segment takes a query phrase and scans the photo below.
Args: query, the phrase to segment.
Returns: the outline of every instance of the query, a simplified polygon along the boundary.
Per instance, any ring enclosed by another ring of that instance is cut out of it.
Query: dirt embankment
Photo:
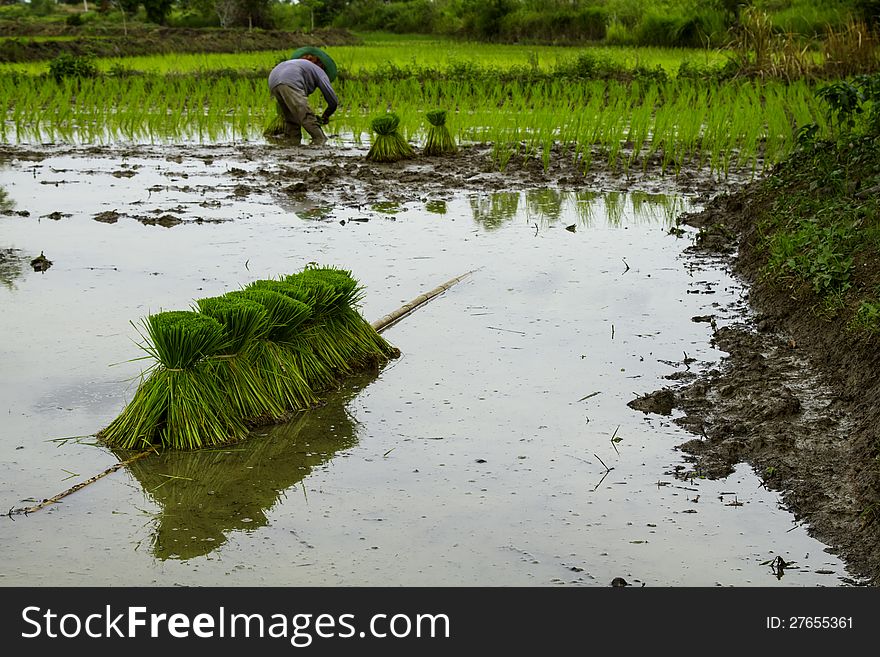
[[[346,30],[330,29],[317,30],[308,34],[296,32],[238,29],[206,29],[164,28],[129,30],[126,34],[120,29],[99,33],[84,33],[78,28],[70,27],[56,34],[24,34],[21,27],[0,26],[0,36],[15,37],[0,40],[0,62],[16,62],[50,60],[63,53],[101,57],[119,57],[177,53],[228,53],[277,50],[286,51],[307,45],[320,46],[346,45],[357,43],[358,39]],[[33,40],[34,36],[65,36],[65,40]]]
[[[765,257],[760,247],[755,219],[772,200],[759,192],[758,183],[716,198],[703,212],[683,216],[680,221],[701,230],[692,250],[696,254],[715,257],[749,284],[748,302],[754,314],[743,319],[741,324],[719,328],[713,323],[715,346],[729,354],[719,366],[680,388],[674,385],[630,402],[631,407],[650,413],[684,412],[675,421],[698,436],[679,447],[693,463],[693,470],[681,475],[723,478],[740,462],[751,463],[767,488],[780,491],[783,502],[809,531],[845,560],[851,569],[875,586],[880,584],[880,467],[877,460],[877,429],[880,418],[880,354],[876,340],[848,329],[841,320],[823,315],[810,289],[770,282],[760,276]],[[872,280],[877,271],[861,273]]]

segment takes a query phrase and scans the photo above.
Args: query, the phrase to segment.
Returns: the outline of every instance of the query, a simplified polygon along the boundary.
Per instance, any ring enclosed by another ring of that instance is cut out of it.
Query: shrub
[[[98,70],[92,57],[87,55],[73,55],[68,53],[64,53],[49,62],[49,72],[50,76],[59,81],[65,78],[89,78],[98,76]]]

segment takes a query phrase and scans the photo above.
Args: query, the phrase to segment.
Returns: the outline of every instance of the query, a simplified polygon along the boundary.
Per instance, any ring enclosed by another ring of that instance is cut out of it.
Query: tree
[[[146,17],[148,21],[161,25],[167,24],[167,18],[174,1],[175,0],[143,0],[143,5],[146,13]]]

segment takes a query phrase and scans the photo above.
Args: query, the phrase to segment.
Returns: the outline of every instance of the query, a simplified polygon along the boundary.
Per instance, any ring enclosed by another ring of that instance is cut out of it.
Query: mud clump
[[[675,395],[671,390],[665,389],[644,395],[628,403],[631,408],[647,413],[652,413],[666,415],[670,415],[675,407]]]

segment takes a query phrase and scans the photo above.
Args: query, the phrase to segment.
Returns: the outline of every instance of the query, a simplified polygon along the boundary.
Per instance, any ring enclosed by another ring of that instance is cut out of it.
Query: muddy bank
[[[99,57],[120,57],[184,53],[228,53],[277,50],[285,51],[305,45],[324,46],[357,44],[358,39],[344,29],[321,29],[307,34],[296,32],[236,29],[220,29],[204,30],[181,28],[162,28],[133,30],[123,33],[121,29],[94,34],[84,33],[79,28],[68,27],[51,34],[40,33],[28,34],[24,26],[0,26],[0,36],[15,37],[0,40],[0,62],[21,62],[53,59],[61,54],[88,55]],[[66,39],[57,41],[33,40],[34,36],[58,36]]]
[[[772,201],[754,184],[714,199],[703,212],[681,216],[681,222],[701,230],[691,250],[695,256],[714,258],[749,283],[748,306],[740,323],[720,328],[707,317],[716,347],[730,354],[717,366],[684,385],[671,382],[669,387],[632,401],[629,406],[647,413],[682,414],[673,420],[697,436],[679,447],[692,462],[692,470],[679,472],[680,477],[722,478],[730,474],[737,463],[746,462],[753,466],[766,488],[779,491],[786,506],[813,536],[825,543],[874,585],[880,584],[880,525],[877,521],[880,496],[876,444],[880,389],[875,377],[880,365],[876,341],[850,332],[841,320],[817,314],[818,305],[809,288],[772,285],[759,276],[765,258],[759,248],[755,218]],[[876,274],[875,265],[860,275],[869,279]]]

